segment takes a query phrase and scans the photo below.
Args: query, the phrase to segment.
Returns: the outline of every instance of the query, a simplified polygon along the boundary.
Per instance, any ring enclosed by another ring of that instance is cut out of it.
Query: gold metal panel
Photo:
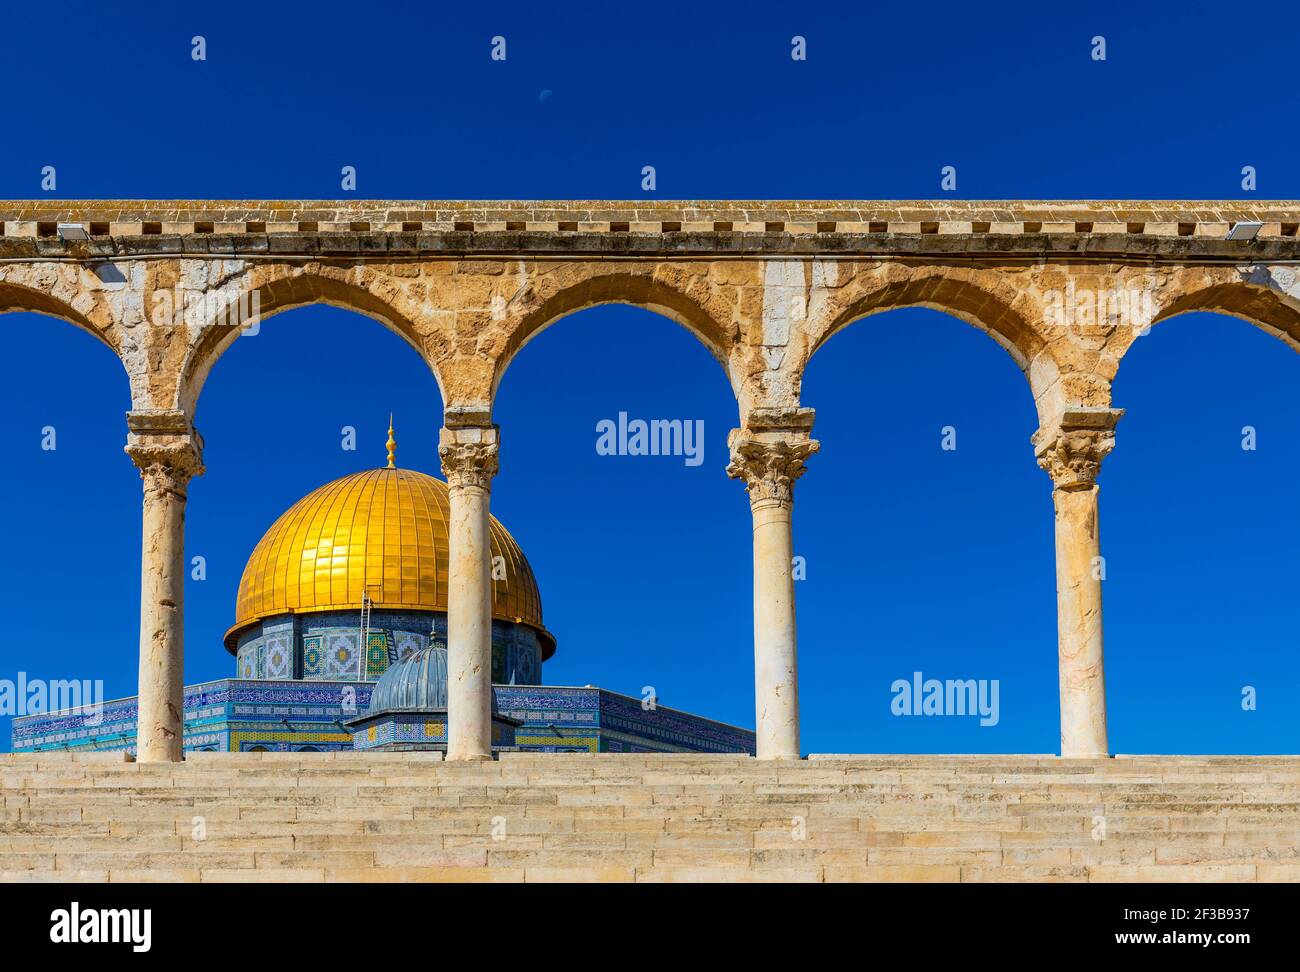
[[[285,614],[360,609],[363,593],[368,590],[377,608],[447,611],[449,497],[447,483],[414,470],[381,468],[350,475],[315,489],[279,517],[257,545],[245,568],[237,596],[235,624],[225,636],[228,648],[243,628],[263,618]],[[542,631],[548,657],[554,646],[543,625],[541,601],[533,573],[517,543],[494,517],[490,522],[491,553],[504,559],[506,577],[493,581],[492,611],[495,618],[526,623]]]

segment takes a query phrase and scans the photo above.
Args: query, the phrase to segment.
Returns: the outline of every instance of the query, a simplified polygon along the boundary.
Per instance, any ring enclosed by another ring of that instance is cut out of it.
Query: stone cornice
[[[1300,259],[1300,201],[630,201],[61,201],[0,201],[0,258],[84,259],[175,255],[302,258],[473,255],[720,256],[775,255],[987,257],[993,259],[1048,257],[1223,261]],[[1229,241],[1224,238],[1234,222],[1261,222],[1256,240]],[[59,223],[80,223],[90,239],[64,241],[58,234]]]
[[[259,221],[278,224],[311,221],[323,224],[367,221],[377,225],[421,220],[436,223],[469,220],[486,223],[521,219],[527,222],[573,221],[587,222],[680,220],[684,222],[719,221],[746,223],[778,221],[892,222],[896,223],[982,221],[1002,224],[1024,222],[1053,223],[1087,221],[1098,223],[1198,223],[1252,220],[1263,222],[1294,220],[1300,212],[1300,200],[810,200],[309,200],[36,200],[0,200],[0,218],[7,222],[78,221],[185,223],[189,222],[240,223]]]
[[[1246,265],[1300,262],[1300,237],[1263,236],[1248,242],[1203,237],[1073,233],[995,234],[969,232],[934,235],[890,232],[877,234],[826,233],[805,235],[777,232],[619,233],[544,231],[523,232],[406,232],[195,234],[106,236],[84,241],[66,241],[56,238],[0,237],[0,260],[91,262],[131,259],[177,258],[300,261],[426,260],[471,258],[628,260],[778,258],[921,260],[937,263],[1035,264],[1047,261],[1097,263]]]

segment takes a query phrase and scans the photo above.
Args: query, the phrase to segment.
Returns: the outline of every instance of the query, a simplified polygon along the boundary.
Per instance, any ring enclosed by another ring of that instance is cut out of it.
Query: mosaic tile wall
[[[295,657],[297,649],[297,627],[294,617],[290,617],[263,625],[262,632],[261,665],[261,677],[270,680],[287,680],[295,677]]]
[[[754,733],[673,709],[642,710],[641,700],[595,688],[496,685],[495,689],[499,713],[524,723],[516,729],[515,744],[519,749],[539,751],[638,752],[754,752]],[[257,748],[278,751],[353,749],[352,735],[344,723],[365,713],[373,684],[353,681],[244,680],[224,679],[185,688],[185,749],[190,750],[246,751]],[[132,698],[105,703],[98,719],[86,713],[35,715],[13,719],[12,745],[15,752],[70,749],[135,751],[136,700]]]
[[[386,712],[352,726],[354,748],[358,751],[385,750],[423,750],[434,749],[445,752],[447,743],[446,710],[437,710],[429,713]],[[492,724],[492,745],[494,749],[516,749],[515,727],[507,721],[494,718]]]
[[[446,744],[446,731],[445,716],[428,717],[416,714],[404,715],[395,715],[354,734],[354,748],[361,750],[404,744],[437,744],[444,748]]]
[[[495,692],[500,713],[523,722],[515,737],[520,748],[586,748],[593,751],[654,752],[694,751],[699,752],[754,752],[754,732],[661,706],[648,711],[642,708],[642,700],[596,688],[498,685]],[[593,748],[590,740],[600,739],[599,749]],[[619,742],[621,749],[609,748],[609,742]]]
[[[366,646],[360,646],[360,611],[324,612],[265,620],[240,636],[236,654],[236,677],[240,679],[374,681],[391,665],[428,644],[430,639],[446,644],[446,614],[435,612],[404,612],[373,610]],[[493,621],[493,681],[502,684],[535,685],[542,681],[541,643],[535,631],[525,625]]]

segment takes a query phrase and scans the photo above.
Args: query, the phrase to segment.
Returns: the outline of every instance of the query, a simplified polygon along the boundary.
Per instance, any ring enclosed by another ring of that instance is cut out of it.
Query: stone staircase
[[[444,763],[437,754],[203,753],[177,765],[135,764],[119,754],[0,755],[0,879],[11,881],[949,881],[1300,881],[1300,757],[1131,757],[1078,761],[1040,756],[819,756],[795,763],[762,763],[739,756],[508,754],[489,764]]]

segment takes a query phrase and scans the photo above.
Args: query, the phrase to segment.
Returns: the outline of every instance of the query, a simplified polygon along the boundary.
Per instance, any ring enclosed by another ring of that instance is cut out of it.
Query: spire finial
[[[388,454],[387,459],[387,468],[395,468],[395,457],[396,441],[394,435],[392,412],[390,414],[390,420],[388,432],[388,437],[386,445]]]

